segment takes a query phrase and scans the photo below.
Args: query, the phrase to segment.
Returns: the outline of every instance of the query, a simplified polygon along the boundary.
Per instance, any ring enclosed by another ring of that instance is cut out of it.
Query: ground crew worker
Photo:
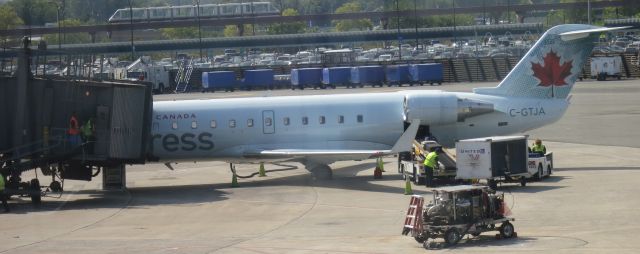
[[[534,144],[531,148],[531,152],[534,153],[541,155],[545,155],[546,153],[546,148],[543,144],[542,146],[542,142],[540,139],[536,139]]]
[[[94,136],[95,127],[93,123],[93,117],[88,119],[90,120],[85,122],[81,129],[82,139],[85,144],[88,153],[91,154],[93,153],[93,149],[95,141],[95,134]]]
[[[69,143],[74,147],[80,144],[81,140],[80,139],[80,133],[79,122],[75,112],[73,112],[70,118],[69,123],[69,127],[68,131],[69,137]]]
[[[0,200],[1,200],[4,207],[4,212],[9,212],[10,210],[7,201],[7,196],[5,193],[5,183],[4,176],[0,174]]]
[[[425,183],[427,187],[428,187],[432,186],[434,170],[438,167],[438,149],[434,148],[431,148],[430,151],[425,158],[424,162],[425,178]]]

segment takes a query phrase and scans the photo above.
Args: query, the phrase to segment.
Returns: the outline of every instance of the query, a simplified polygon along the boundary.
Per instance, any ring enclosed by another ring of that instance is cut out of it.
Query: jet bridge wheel
[[[41,191],[40,184],[38,179],[32,179],[29,184],[29,189],[31,200],[34,205],[39,205],[41,202],[41,198],[42,196]]]

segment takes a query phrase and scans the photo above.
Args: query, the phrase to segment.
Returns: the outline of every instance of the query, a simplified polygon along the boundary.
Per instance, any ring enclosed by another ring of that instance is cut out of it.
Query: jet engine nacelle
[[[404,103],[404,118],[406,122],[412,119],[419,119],[422,125],[439,125],[450,124],[458,122],[463,122],[468,118],[493,112],[494,108],[493,104],[469,99],[461,99],[452,94],[437,94],[410,94],[405,96]]]

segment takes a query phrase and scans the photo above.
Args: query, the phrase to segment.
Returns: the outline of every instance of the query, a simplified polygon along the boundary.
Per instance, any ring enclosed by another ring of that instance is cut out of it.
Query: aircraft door
[[[262,112],[263,122],[263,133],[266,134],[271,134],[275,133],[275,124],[274,111],[270,110],[266,110]]]

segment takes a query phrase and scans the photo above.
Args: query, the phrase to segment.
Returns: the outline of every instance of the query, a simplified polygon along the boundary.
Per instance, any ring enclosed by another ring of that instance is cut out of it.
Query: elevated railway
[[[376,20],[393,18],[398,15],[411,17],[415,15],[420,17],[438,15],[466,14],[479,13],[513,11],[519,13],[525,13],[531,11],[538,11],[568,9],[587,9],[587,2],[576,2],[572,3],[530,4],[487,6],[467,6],[452,8],[443,8],[411,10],[368,12],[319,14],[294,16],[252,16],[248,13],[243,17],[213,18],[200,18],[200,26],[216,26],[250,24],[266,24],[296,22],[323,22],[337,20],[360,19],[371,19]],[[60,33],[87,33],[94,34],[102,32],[110,32],[126,30],[137,30],[184,27],[193,27],[198,25],[198,21],[194,19],[186,20],[174,20],[141,22],[110,24],[67,27],[60,28]],[[0,30],[0,36],[13,36],[13,37],[34,35],[55,34],[59,32],[58,28],[54,27],[46,28],[27,28],[4,30]],[[591,8],[620,7],[639,6],[638,0],[613,0],[611,1],[591,1]]]
[[[417,34],[415,29],[401,29],[399,34],[397,30],[320,33],[276,35],[214,38],[203,38],[201,45],[198,39],[147,41],[135,42],[135,52],[171,51],[182,50],[193,50],[201,48],[211,49],[244,47],[259,48],[269,48],[308,45],[320,45],[374,41],[394,41],[400,39],[409,41],[414,39],[443,38],[477,36],[481,38],[488,33],[497,36],[509,34],[539,33],[543,31],[542,23],[530,23],[526,24],[510,24],[483,26],[470,26],[427,28],[418,29]],[[132,50],[130,42],[115,42],[111,43],[98,43],[63,45],[60,50],[55,46],[50,46],[50,50],[33,52],[37,55],[86,55],[108,53],[128,53]],[[16,51],[8,50],[0,53],[0,57],[16,57]]]

